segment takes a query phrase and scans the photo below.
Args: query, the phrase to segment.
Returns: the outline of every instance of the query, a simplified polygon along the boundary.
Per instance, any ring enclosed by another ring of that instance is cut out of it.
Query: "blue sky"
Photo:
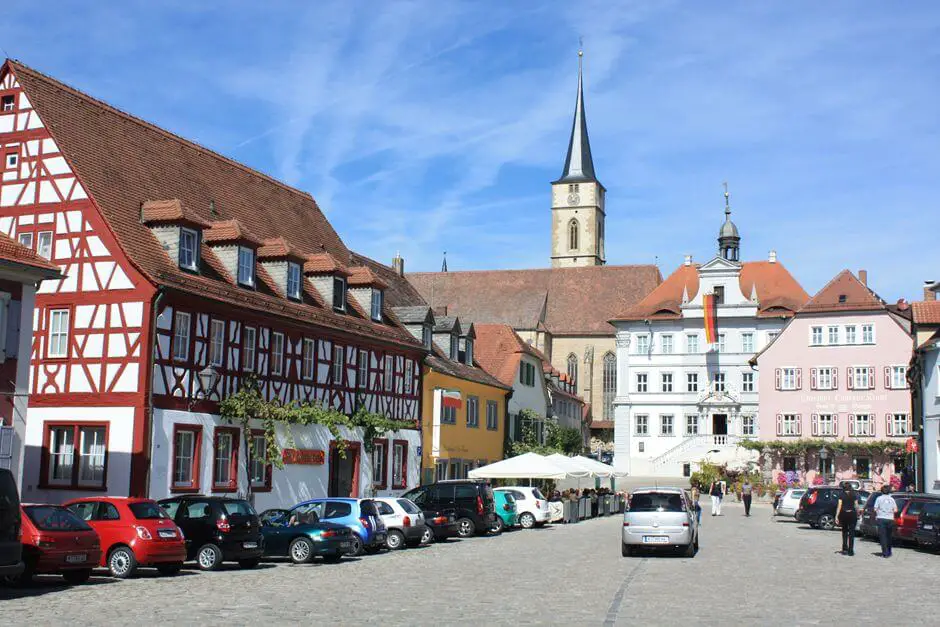
[[[887,300],[919,298],[923,279],[940,279],[940,248],[937,243],[940,190],[940,3],[855,1],[706,2],[405,2],[124,2],[6,2],[0,18],[0,43],[8,54],[132,113],[312,193],[349,247],[386,262],[400,250],[408,270],[438,270],[444,249],[451,269],[542,267],[549,263],[549,185],[563,165],[575,95],[578,37],[584,36],[587,114],[597,174],[608,189],[607,250],[609,263],[657,263],[667,275],[689,254],[702,261],[714,255],[723,206],[721,182],[728,180],[744,259],[765,259],[772,248],[808,291],[815,292],[842,268],[869,269],[870,284]]]

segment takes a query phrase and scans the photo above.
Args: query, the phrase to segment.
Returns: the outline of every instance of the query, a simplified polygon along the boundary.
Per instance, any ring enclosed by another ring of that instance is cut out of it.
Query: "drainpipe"
[[[153,418],[153,370],[155,366],[153,356],[156,344],[157,326],[157,319],[160,306],[165,296],[165,289],[161,286],[157,290],[151,305],[150,336],[148,344],[150,354],[141,356],[146,360],[147,368],[146,384],[147,388],[147,404],[145,408],[146,424],[145,434],[149,441],[149,454],[145,477],[145,496],[150,497],[151,472],[154,455]]]

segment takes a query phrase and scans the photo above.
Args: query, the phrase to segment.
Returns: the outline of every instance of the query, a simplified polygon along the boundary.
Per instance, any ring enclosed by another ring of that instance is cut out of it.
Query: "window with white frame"
[[[898,437],[907,435],[911,432],[910,418],[909,414],[903,413],[896,413],[892,414],[889,414],[888,427],[888,435]]]
[[[251,487],[263,489],[269,488],[272,468],[271,464],[267,462],[266,454],[267,450],[267,440],[264,432],[252,432],[251,437],[252,447],[249,468]]]
[[[190,344],[190,333],[191,315],[187,312],[176,311],[174,315],[173,358],[174,361],[184,362],[188,360]]]
[[[687,392],[698,392],[699,388],[698,381],[698,373],[686,373],[687,383]]]
[[[698,415],[694,414],[686,415],[686,423],[685,434],[688,436],[697,435],[699,431],[699,419]]]
[[[178,262],[181,268],[194,271],[198,269],[199,249],[199,239],[197,231],[187,228],[180,228]]]
[[[255,370],[256,359],[256,329],[252,327],[244,327],[243,332],[242,355],[242,366],[245,371],[252,372]]]
[[[873,324],[862,324],[862,344],[874,344],[874,328]]]
[[[891,389],[904,389],[908,388],[906,376],[907,367],[902,365],[903,366],[890,366],[890,381],[889,385]]]
[[[780,435],[786,437],[799,436],[801,433],[801,422],[799,414],[783,414],[782,419],[781,431]]]
[[[367,387],[369,374],[368,369],[368,364],[369,352],[363,349],[359,349],[357,356],[358,362],[357,383],[359,388],[363,389]]]
[[[373,469],[373,483],[375,487],[382,489],[386,488],[387,474],[386,476],[387,440],[375,440],[372,453]]]
[[[273,375],[280,376],[283,372],[284,350],[284,337],[283,333],[276,332],[271,335],[271,371]]]
[[[845,328],[845,344],[857,344],[856,325],[846,325]]]
[[[456,424],[456,407],[451,405],[443,404],[441,412],[441,422],[447,424]]]
[[[873,416],[870,414],[856,414],[850,417],[851,424],[855,427],[850,435],[858,437],[870,437],[874,435],[874,425]]]
[[[48,446],[45,452],[48,460],[46,475],[47,484],[56,486],[105,488],[105,472],[107,457],[107,427],[102,425],[66,424],[46,425]]]
[[[427,349],[431,348],[432,337],[432,333],[430,325],[422,325],[422,342],[423,346]]]
[[[635,435],[642,436],[647,436],[649,433],[649,420],[648,415],[635,415]]]
[[[334,385],[341,385],[343,382],[344,358],[344,348],[334,344],[333,348],[332,371],[332,381]]]
[[[18,239],[18,243],[24,247],[31,249],[33,248],[33,237],[34,237],[32,232],[24,232],[19,234]]]
[[[9,95],[4,95],[0,101],[2,104],[2,111],[7,112],[15,110],[15,96],[11,94]]]
[[[210,364],[215,367],[219,367],[223,366],[224,356],[224,346],[225,322],[221,320],[213,319],[210,324],[210,334],[209,357]]]
[[[306,380],[310,380],[314,378],[315,362],[315,341],[312,339],[303,339],[302,366],[302,378]]]
[[[742,352],[749,354],[754,352],[754,334],[751,332],[745,332],[741,334],[742,348]]]
[[[832,436],[836,435],[836,416],[832,414],[818,414],[816,417],[817,422],[816,435],[821,436]]]
[[[674,415],[661,415],[660,418],[661,432],[661,436],[674,436]]]
[[[852,385],[852,389],[859,390],[874,389],[874,383],[873,368],[868,366],[849,367],[850,379]]]
[[[391,391],[393,384],[393,376],[394,356],[386,354],[384,358],[384,388],[386,392]]]
[[[821,367],[813,369],[811,373],[813,380],[812,388],[819,390],[830,390],[835,389],[836,377],[836,369],[831,367]]]
[[[382,321],[383,297],[383,291],[378,289],[373,288],[371,296],[371,318],[375,321]]]
[[[755,392],[754,377],[754,372],[742,372],[742,381],[741,388],[742,392]]]
[[[833,345],[839,344],[839,327],[834,325],[828,327],[828,344]]]
[[[213,485],[215,489],[225,488],[230,489],[237,487],[237,446],[236,431],[217,427],[214,434]]]
[[[726,334],[722,333],[718,333],[718,352],[726,352]]]
[[[36,251],[38,255],[46,259],[51,259],[52,255],[52,249],[53,235],[52,231],[42,231],[37,234],[37,246]]]
[[[253,287],[255,283],[255,253],[253,249],[242,246],[238,246],[238,255],[237,278],[239,284],[248,287]]]
[[[201,427],[193,425],[176,425],[174,436],[173,463],[173,488],[198,489],[198,470],[197,466],[198,460],[197,454],[200,441]]]
[[[777,384],[776,388],[779,390],[796,390],[801,388],[801,369],[797,368],[788,367],[777,369]]]
[[[393,442],[392,467],[392,488],[404,488],[406,485],[406,459],[407,443],[400,441]]]
[[[688,334],[686,337],[687,349],[687,353],[692,354],[697,354],[699,351],[699,338],[697,334]]]
[[[771,331],[767,333],[767,342],[768,344],[772,342],[779,334],[780,333],[775,331]]]
[[[636,336],[636,353],[641,355],[648,354],[649,350],[649,335],[641,334]]]
[[[648,392],[648,373],[636,373],[636,392]]]
[[[413,376],[412,361],[409,359],[405,359],[404,363],[403,382],[404,394],[409,395],[412,393],[412,384]]]
[[[823,344],[823,327],[819,326],[812,326],[811,329],[811,345],[818,346]]]
[[[47,357],[52,358],[64,358],[68,356],[69,324],[70,311],[66,309],[60,310],[51,310],[49,316],[49,325],[48,338]]]
[[[661,391],[665,393],[666,392],[673,392],[673,373],[661,373]]]
[[[713,375],[713,390],[716,392],[724,392],[726,388],[725,383],[725,373],[718,372]]]
[[[756,436],[756,418],[754,415],[746,414],[742,416],[742,436]]]
[[[288,262],[287,275],[287,297],[294,300],[301,300],[301,268],[298,263]]]
[[[670,334],[662,334],[661,337],[661,352],[664,354],[669,354],[673,353],[673,336]]]

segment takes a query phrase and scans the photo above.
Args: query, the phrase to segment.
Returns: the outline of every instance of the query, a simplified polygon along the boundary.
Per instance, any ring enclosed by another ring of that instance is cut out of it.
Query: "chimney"
[[[867,274],[867,270],[861,268],[858,272],[858,279],[861,283],[867,287],[867,280],[868,276]]]
[[[909,309],[910,307],[909,303],[907,303],[905,299],[902,297],[897,302],[897,309],[900,311],[905,311]]]
[[[923,296],[925,301],[937,301],[937,294],[931,287],[936,282],[932,281],[924,281]]]
[[[769,263],[776,263],[777,261],[777,254],[775,250],[770,250],[768,259]]]
[[[404,275],[404,259],[400,255],[400,253],[396,253],[396,254],[392,261],[392,267],[398,276],[403,277]]]
[[[685,255],[684,261],[684,265],[689,267],[692,263],[692,255]]]

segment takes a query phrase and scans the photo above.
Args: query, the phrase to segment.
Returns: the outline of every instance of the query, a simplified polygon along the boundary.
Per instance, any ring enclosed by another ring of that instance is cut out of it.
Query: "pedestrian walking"
[[[841,526],[842,536],[842,548],[841,552],[843,555],[854,556],[854,546],[856,531],[856,527],[858,520],[858,494],[850,484],[845,486],[837,504],[836,521]]]
[[[712,516],[716,516],[721,515],[721,504],[723,495],[721,482],[715,480],[711,485],[709,491],[712,503]]]
[[[701,525],[701,514],[702,510],[700,502],[700,492],[697,487],[693,487],[691,491],[691,496],[696,517],[697,523]]]
[[[881,489],[882,494],[877,497],[873,507],[875,513],[877,526],[882,550],[882,556],[886,558],[891,557],[892,553],[892,536],[895,524],[895,516],[898,511],[898,507],[896,501],[890,494],[890,485],[883,485]]]
[[[748,479],[745,479],[741,486],[741,494],[745,509],[745,516],[749,518],[752,501],[752,492],[753,488]]]

